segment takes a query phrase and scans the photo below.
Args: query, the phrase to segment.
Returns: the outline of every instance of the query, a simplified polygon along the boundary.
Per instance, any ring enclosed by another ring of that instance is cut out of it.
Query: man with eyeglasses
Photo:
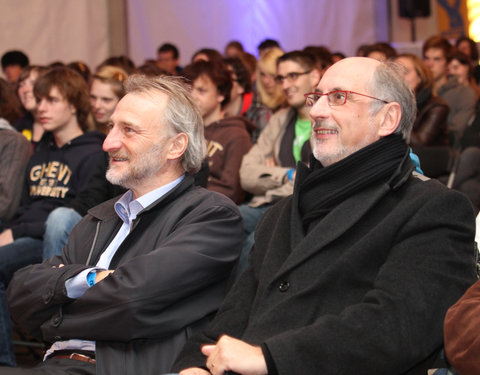
[[[244,242],[242,252],[238,266],[238,274],[246,267],[248,255],[254,241],[254,233],[256,224],[266,210],[274,203],[284,197],[292,194],[295,175],[296,165],[301,161],[308,163],[311,150],[309,139],[311,132],[309,113],[304,97],[304,93],[312,91],[320,79],[320,73],[316,68],[316,62],[314,56],[302,51],[292,51],[281,56],[277,61],[277,72],[276,81],[282,88],[286,97],[289,107],[278,111],[273,115],[265,128],[261,132],[257,142],[244,157],[240,170],[240,181],[244,190],[254,195],[249,203],[241,205],[240,209],[244,222]]]
[[[258,225],[248,267],[226,297],[216,317],[204,333],[188,341],[174,367],[182,375],[261,374],[425,374],[434,364],[443,345],[442,325],[445,312],[475,280],[474,243],[474,217],[472,207],[465,197],[415,173],[409,154],[408,140],[416,110],[414,98],[396,65],[361,57],[342,59],[329,69],[313,92],[306,94],[312,121],[313,156],[309,166],[302,163],[298,165],[294,193],[268,210]]]

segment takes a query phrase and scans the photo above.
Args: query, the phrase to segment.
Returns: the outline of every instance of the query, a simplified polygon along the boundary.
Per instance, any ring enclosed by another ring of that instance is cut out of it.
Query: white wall
[[[238,39],[243,43],[247,51],[256,54],[256,47],[260,41],[268,37],[279,40],[285,50],[300,49],[307,45],[325,45],[334,50],[340,50],[350,55],[354,53],[358,45],[375,42],[375,23],[374,0],[214,0],[128,0],[129,50],[131,56],[138,65],[148,58],[154,58],[157,47],[165,42],[171,42],[177,45],[180,50],[182,64],[188,63],[193,53],[203,47],[217,48],[221,53],[229,40]]]
[[[77,60],[82,60],[93,68],[108,56],[108,33],[106,0],[0,0],[0,55],[8,50],[15,49],[23,50],[29,57],[32,64],[46,64],[58,60],[68,63]]]

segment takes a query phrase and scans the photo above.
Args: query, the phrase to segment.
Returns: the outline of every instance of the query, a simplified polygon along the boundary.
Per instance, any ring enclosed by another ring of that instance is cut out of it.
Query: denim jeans
[[[73,228],[82,218],[80,214],[71,208],[63,207],[58,207],[50,213],[47,219],[43,242],[43,259],[48,259],[56,255],[60,255],[64,246],[66,245],[69,236]]]
[[[237,277],[244,271],[248,264],[248,257],[251,249],[254,243],[254,235],[256,226],[258,222],[265,212],[271,205],[266,204],[259,207],[251,207],[246,204],[241,204],[239,208],[243,221],[244,230],[242,250],[237,264],[237,269],[236,273]]]
[[[0,247],[0,365],[15,366],[15,358],[13,349],[11,321],[6,302],[5,293],[7,287],[15,271],[28,265],[41,262],[42,258],[42,241],[39,239],[24,237],[16,240],[12,243],[8,245]]]

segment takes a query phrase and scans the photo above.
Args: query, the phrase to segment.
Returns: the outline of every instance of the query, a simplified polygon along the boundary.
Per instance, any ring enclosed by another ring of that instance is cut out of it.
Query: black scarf
[[[341,202],[373,183],[387,182],[399,167],[408,150],[408,146],[399,134],[394,134],[383,138],[361,149],[342,160],[327,167],[323,167],[316,159],[312,157],[310,168],[305,167],[297,172],[294,200],[298,200],[299,213],[303,223],[303,227],[307,232],[311,223],[320,219]]]

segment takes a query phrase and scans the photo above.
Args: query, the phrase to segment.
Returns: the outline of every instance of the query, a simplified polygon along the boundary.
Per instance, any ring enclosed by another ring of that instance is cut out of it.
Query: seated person
[[[45,73],[48,69],[41,66],[32,65],[23,69],[18,81],[17,93],[24,109],[24,115],[13,126],[26,137],[34,146],[39,142],[43,135],[44,131],[38,116],[37,105],[33,90],[35,82],[41,74]]]
[[[258,226],[248,268],[229,292],[214,320],[205,331],[189,340],[173,367],[181,375],[220,375],[229,371],[240,374],[426,374],[443,346],[443,319],[446,311],[476,279],[473,249],[474,231],[474,215],[468,200],[460,194],[414,173],[407,143],[415,112],[414,98],[402,77],[392,66],[372,59],[355,57],[341,60],[328,69],[313,93],[306,94],[311,107],[313,155],[309,168],[304,163],[298,166],[294,193],[268,210]]]
[[[252,144],[249,130],[254,130],[254,125],[242,116],[225,117],[223,111],[230,99],[230,94],[232,86],[231,74],[223,62],[218,63],[207,61],[199,61],[186,67],[183,72],[184,76],[192,83],[192,95],[200,110],[205,128],[205,136],[207,143],[207,159],[209,166],[209,175],[206,189],[222,193],[238,204],[242,203],[245,198],[245,192],[240,185],[239,171],[243,156],[248,152]]]
[[[23,69],[29,65],[29,61],[28,57],[21,51],[16,50],[8,51],[2,55],[1,62],[2,70],[5,75],[7,81],[14,89],[17,85],[18,79]]]
[[[124,95],[123,83],[127,77],[127,73],[120,68],[106,65],[99,70],[93,75],[90,87],[90,101],[93,115],[95,122],[95,128],[103,133],[107,133],[109,120],[118,102]]]
[[[0,223],[7,220],[11,219],[20,201],[22,184],[25,177],[25,169],[32,153],[32,148],[28,140],[14,129],[11,124],[16,120],[21,113],[20,103],[15,95],[13,90],[5,80],[0,79],[0,169],[2,172],[0,176]]]
[[[453,48],[447,39],[441,36],[435,35],[426,40],[422,48],[424,61],[432,73],[434,81],[434,92],[448,104],[450,111],[447,119],[448,123],[450,142],[451,146],[456,146],[465,129],[475,114],[475,105],[477,100],[475,92],[471,87],[467,85],[459,84],[456,77],[448,76],[448,58],[453,51]]]
[[[417,112],[415,121],[413,125],[410,140],[410,145],[414,147],[419,146],[446,146],[449,144],[447,119],[448,118],[449,108],[447,104],[433,93],[433,77],[431,72],[421,59],[415,55],[411,54],[401,54],[394,60],[404,67],[404,77],[410,88],[415,92],[417,107]]]
[[[27,265],[40,262],[42,258],[42,239],[46,220],[49,213],[55,208],[67,204],[84,187],[96,165],[103,161],[102,138],[96,133],[83,133],[83,128],[90,109],[87,84],[78,73],[68,68],[56,68],[39,77],[35,84],[34,92],[38,102],[37,108],[40,121],[46,133],[36,148],[27,166],[21,202],[12,219],[1,223],[0,229],[0,325],[6,329],[0,337],[0,364],[11,365],[15,364],[9,327],[10,321],[5,300],[5,290],[14,272],[18,269]]]
[[[242,187],[254,196],[250,202],[239,206],[244,222],[244,242],[241,258],[239,262],[239,273],[246,266],[248,254],[254,242],[254,232],[257,223],[265,211],[277,201],[293,192],[295,169],[297,163],[301,161],[308,162],[311,151],[310,145],[311,123],[309,116],[309,109],[306,105],[304,94],[313,90],[320,79],[320,73],[316,67],[316,61],[312,55],[302,51],[292,51],[280,57],[277,61],[277,74],[276,78],[288,101],[289,107],[280,110],[273,115],[270,121],[260,135],[258,141],[245,156],[242,162],[240,173]]]
[[[18,271],[9,285],[8,300],[12,318],[21,330],[40,336],[45,341],[53,343],[47,352],[45,361],[33,369],[1,369],[1,374],[58,373],[93,374],[158,374],[167,371],[188,338],[208,322],[224,297],[231,271],[241,248],[241,218],[235,205],[223,195],[194,186],[192,174],[199,169],[205,154],[202,119],[188,92],[179,79],[173,77],[151,78],[131,76],[126,83],[127,94],[120,100],[111,119],[110,130],[103,146],[111,157],[107,177],[110,182],[128,189],[123,196],[112,199],[93,208],[74,229],[62,255]]]
[[[255,143],[261,131],[266,125],[271,117],[272,111],[260,102],[258,96],[255,91],[252,91],[251,76],[249,72],[241,60],[237,57],[223,59],[232,75],[232,88],[229,102],[225,107],[225,114],[227,117],[234,116],[243,116],[252,122],[256,127],[252,135],[252,141]]]

